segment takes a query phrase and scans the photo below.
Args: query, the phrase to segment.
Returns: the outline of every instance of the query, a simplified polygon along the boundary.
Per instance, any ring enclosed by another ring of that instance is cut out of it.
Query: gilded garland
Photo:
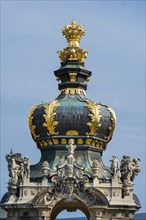
[[[44,117],[46,122],[44,123],[43,124],[44,127],[47,127],[49,134],[47,135],[57,135],[58,133],[59,132],[55,132],[55,129],[58,124],[58,122],[54,120],[54,118],[56,114],[55,110],[61,105],[58,102],[58,100],[53,100],[55,101],[51,102],[50,103],[45,105],[44,108],[45,114],[42,116]]]

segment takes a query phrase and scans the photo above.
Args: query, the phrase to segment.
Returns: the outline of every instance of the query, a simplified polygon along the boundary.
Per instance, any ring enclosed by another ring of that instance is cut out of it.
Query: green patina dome
[[[68,138],[74,138],[76,145],[90,145],[104,150],[107,144],[111,140],[115,125],[115,115],[112,109],[102,104],[101,103],[97,104],[88,99],[85,92],[86,86],[85,80],[81,70],[81,66],[83,66],[83,70],[85,70],[84,65],[80,63],[80,70],[79,67],[79,63],[74,61],[68,61],[70,62],[61,64],[64,66],[63,71],[59,71],[63,68],[61,67],[58,71],[54,71],[56,75],[60,74],[61,83],[59,84],[59,88],[61,91],[58,97],[53,101],[49,103],[43,103],[35,106],[30,110],[29,119],[29,125],[31,132],[32,136],[38,147],[46,147],[50,145],[62,145],[67,144]],[[74,66],[74,70],[71,71],[76,71],[76,77],[75,82],[71,82],[69,74],[71,70],[68,72],[68,65],[72,65],[72,70]],[[92,73],[86,70],[86,74]],[[64,79],[66,76],[66,81]]]
[[[62,51],[58,51],[61,63],[61,66],[58,70],[54,71],[57,81],[59,81],[58,87],[60,91],[60,93],[57,98],[53,101],[48,103],[43,103],[32,107],[29,113],[29,127],[33,138],[39,148],[46,148],[53,145],[55,146],[59,146],[67,144],[69,138],[73,138],[77,146],[91,146],[103,150],[111,139],[115,128],[116,119],[114,111],[109,107],[100,103],[97,104],[91,101],[86,95],[87,83],[90,79],[91,75],[91,71],[87,70],[84,64],[84,61],[88,52],[89,51],[83,51],[79,46],[80,37],[84,35],[84,30],[80,25],[79,27],[73,23],[72,26],[67,26],[63,29],[63,33],[66,37],[68,42],[68,47]],[[78,29],[80,30],[78,34]]]

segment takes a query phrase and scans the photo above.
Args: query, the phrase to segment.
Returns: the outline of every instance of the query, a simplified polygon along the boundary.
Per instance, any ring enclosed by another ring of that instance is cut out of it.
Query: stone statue
[[[44,161],[42,164],[41,170],[42,174],[47,176],[49,172],[50,169],[49,164],[47,161]]]
[[[25,175],[28,179],[30,176],[30,162],[28,158],[29,157],[24,157],[24,160],[21,156],[21,154],[17,153],[13,154],[12,149],[9,155],[8,153],[6,156],[6,159],[8,164],[8,168],[10,179],[9,183],[11,187],[13,184],[13,186],[18,184],[22,181]]]
[[[24,165],[24,173],[27,178],[31,177],[30,176],[30,163],[29,158],[25,156],[23,161]]]
[[[20,170],[20,166],[18,162],[19,156],[22,156],[19,154],[13,154],[11,150],[10,154],[8,154],[6,155],[6,159],[8,163],[8,167],[9,175],[11,179],[10,180],[10,184],[17,185],[19,178]]]
[[[141,170],[139,162],[142,160],[138,157],[139,158],[134,158],[133,161],[133,172],[131,178],[132,182],[134,180],[135,176],[139,175],[138,174]]]
[[[129,195],[129,192],[132,186],[134,178],[136,177],[141,170],[139,163],[139,161],[142,159],[138,158],[134,158],[133,161],[130,156],[128,156],[124,155],[121,161],[120,172],[121,170],[121,180],[123,184],[123,195],[125,196]]]
[[[46,191],[43,195],[42,194],[38,200],[38,204],[44,205],[48,205],[46,206],[50,205],[54,196],[52,192],[51,192],[49,189],[47,193]]]
[[[75,158],[74,157],[74,151],[76,148],[76,146],[74,144],[74,140],[72,139],[69,140],[69,145],[66,146],[66,147],[68,150],[68,154],[66,162],[68,163],[66,163],[67,169],[66,168],[67,173],[67,177],[73,177],[74,167]]]
[[[24,177],[24,163],[20,163],[20,181],[22,181]]]
[[[11,183],[16,184],[18,183],[20,171],[20,167],[17,163],[16,165],[16,159],[14,156],[11,160]]]
[[[68,154],[70,154],[74,155],[74,150],[76,149],[76,145],[74,145],[74,140],[73,139],[69,139],[69,143],[68,141],[69,145],[66,146],[67,150],[68,150]]]
[[[115,157],[117,156],[113,156],[111,160],[110,159],[111,165],[111,169],[113,173],[113,178],[115,178],[119,177],[120,173],[119,174],[120,171],[119,166],[119,162],[117,158]]]
[[[73,155],[71,153],[69,156],[68,154],[67,160],[66,169],[67,173],[67,177],[73,177],[74,173],[74,165],[75,159]]]
[[[74,188],[74,183],[70,182],[68,183],[66,183],[65,192],[65,200],[70,202],[74,200],[73,197],[73,195],[75,187]]]
[[[76,147],[74,144],[74,140],[72,139],[69,140],[69,145],[66,146],[66,147],[68,151],[68,155],[66,161],[66,176],[69,177],[73,177],[74,168],[74,164],[75,160],[73,154],[74,156],[74,151]]]
[[[74,140],[72,139],[69,140],[69,145],[66,146],[67,150],[68,150],[68,154],[66,159],[62,164],[58,166],[58,175],[62,177],[64,176],[66,178],[70,177],[70,178],[74,176],[74,166],[75,164],[74,151],[76,148],[76,146],[74,144]]]
[[[12,173],[11,170],[12,172],[11,166],[12,160],[11,162],[12,157],[11,153],[10,155],[8,154],[7,153],[6,158],[8,165],[8,167],[9,177],[12,177]]]
[[[128,180],[126,181],[132,182],[134,180],[135,176],[139,175],[138,174],[141,170],[139,163],[139,161],[140,161],[142,160],[138,157],[139,158],[135,158],[132,160],[130,156],[126,156],[124,155],[121,161],[121,165],[120,168],[122,177],[121,175],[121,177],[123,181]]]

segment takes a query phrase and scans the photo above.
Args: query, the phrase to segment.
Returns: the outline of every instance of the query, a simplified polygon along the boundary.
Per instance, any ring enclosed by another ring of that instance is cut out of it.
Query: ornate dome
[[[86,96],[87,83],[89,80],[92,73],[85,68],[84,61],[88,52],[89,51],[83,51],[79,46],[80,38],[84,35],[85,31],[81,25],[76,25],[75,20],[70,25],[66,25],[61,32],[65,35],[68,42],[68,47],[62,51],[58,51],[61,62],[61,67],[57,70],[54,73],[59,83],[58,88],[59,86],[60,93],[57,98],[53,101],[49,103],[43,103],[32,107],[29,113],[29,127],[33,138],[39,148],[49,147],[51,145],[57,145],[59,146],[67,144],[69,138],[73,138],[77,146],[83,146],[87,145],[98,148],[102,150],[106,147],[107,143],[111,140],[115,126],[116,120],[115,114],[113,110],[109,107],[100,103],[97,104],[93,102]]]

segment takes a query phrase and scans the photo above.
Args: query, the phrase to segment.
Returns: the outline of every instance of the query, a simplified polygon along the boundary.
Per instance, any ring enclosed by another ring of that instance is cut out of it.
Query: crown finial
[[[89,51],[85,50],[84,52],[79,46],[79,44],[81,39],[84,35],[85,34],[85,30],[82,25],[76,24],[76,21],[73,19],[70,26],[69,24],[68,24],[64,26],[63,30],[62,28],[62,33],[65,38],[66,38],[68,43],[68,47],[66,48],[62,51],[58,51],[60,60],[62,62],[64,62],[68,60],[76,60],[83,63],[86,58]]]
[[[62,29],[62,33],[66,38],[68,43],[68,47],[75,47],[75,48],[79,47],[79,44],[80,40],[85,33],[85,28],[84,30],[83,26],[79,25],[77,25],[75,20],[73,19],[71,23],[71,25],[64,25],[66,26]]]

